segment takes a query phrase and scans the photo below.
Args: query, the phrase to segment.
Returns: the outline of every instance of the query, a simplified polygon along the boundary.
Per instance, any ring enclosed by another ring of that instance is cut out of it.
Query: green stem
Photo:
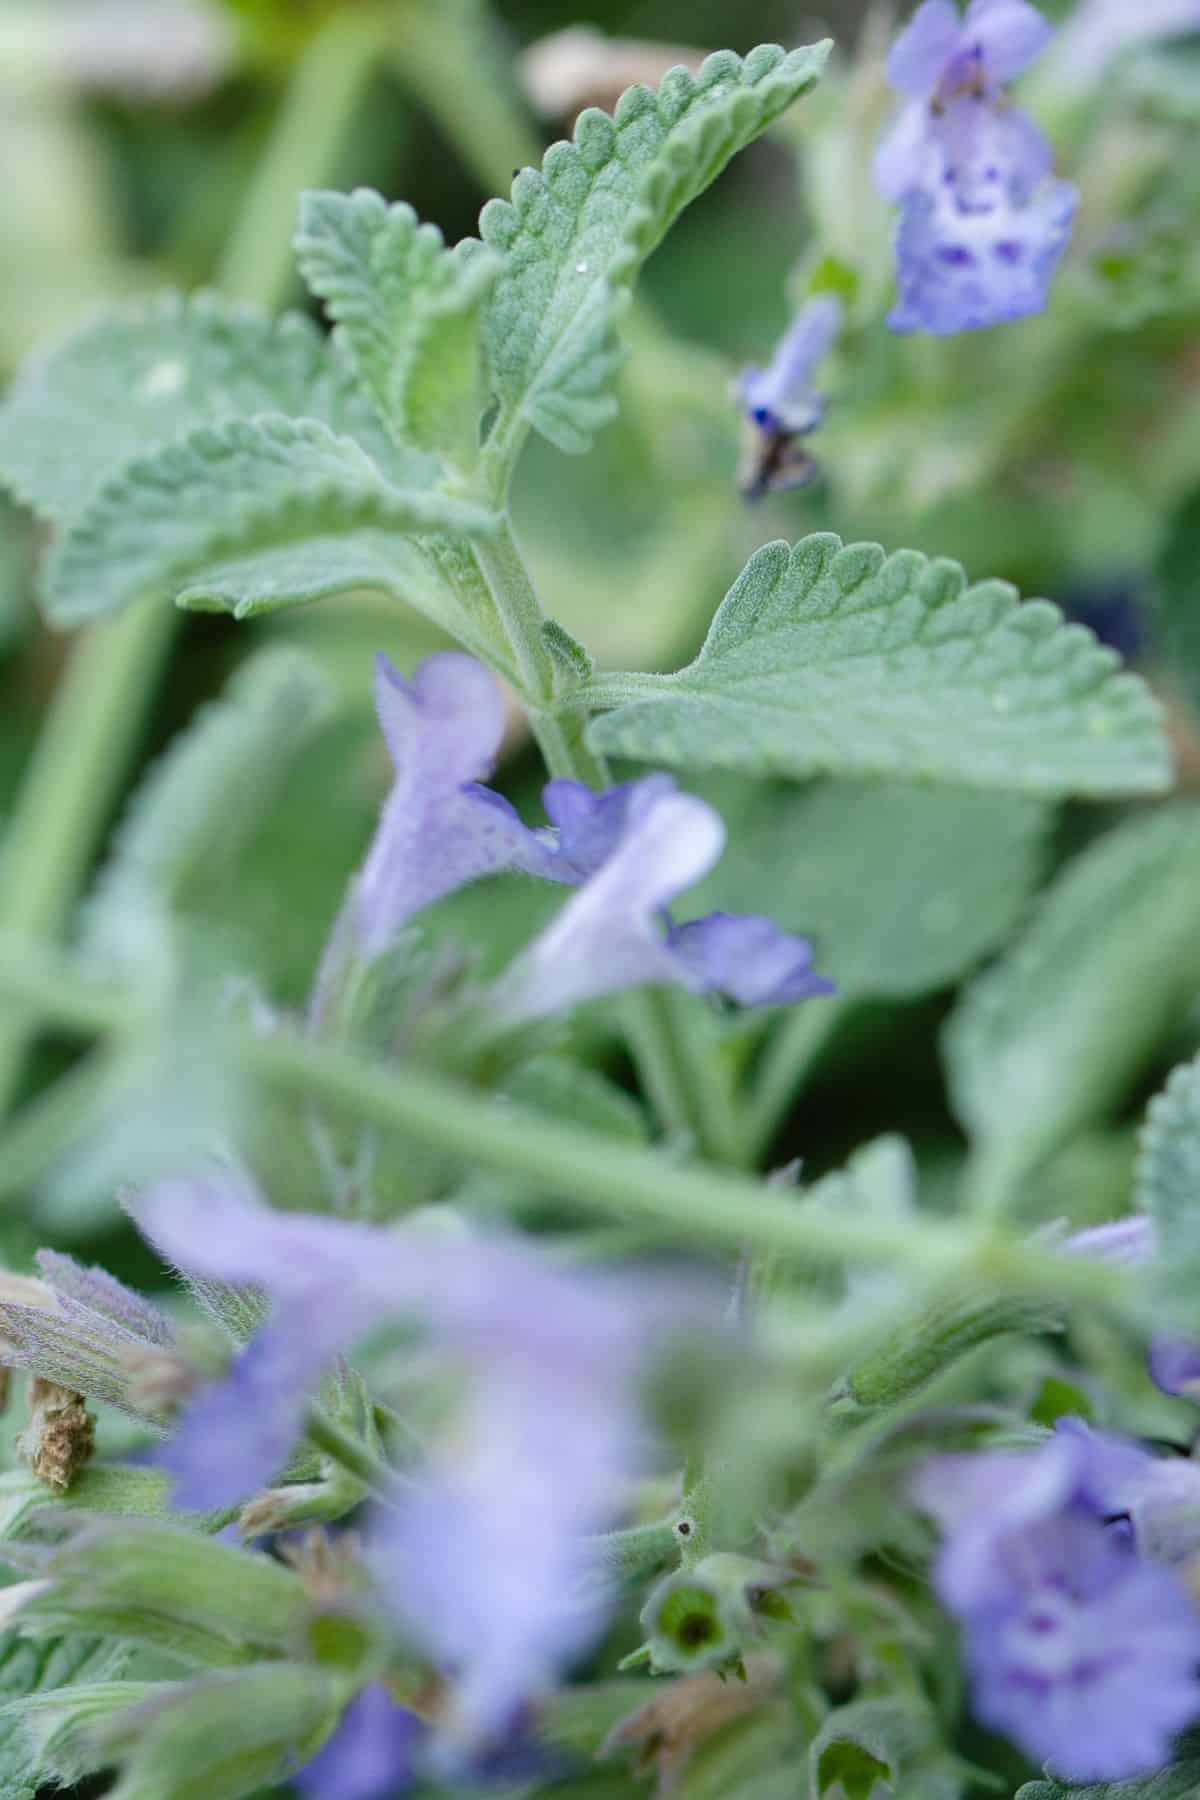
[[[486,193],[507,194],[516,170],[541,163],[542,145],[527,115],[512,76],[511,61],[495,37],[494,20],[468,1],[444,0],[435,7],[414,6],[410,2],[398,8],[399,23],[394,35],[392,61],[397,77],[430,114]]]
[[[474,555],[493,598],[496,611],[512,649],[534,733],[550,775],[580,781],[600,789],[609,783],[605,763],[588,749],[584,740],[588,714],[585,709],[555,708],[554,701],[560,675],[542,633],[546,618],[507,518],[499,531],[474,545]]]
[[[179,615],[159,595],[84,633],[76,642],[46,718],[6,836],[0,892],[0,930],[57,939],[68,924],[103,831],[122,790],[175,639]],[[321,176],[336,154],[377,50],[361,16],[342,12],[317,37],[299,63],[244,204],[217,279],[228,294],[274,308],[286,299],[292,278],[291,242],[296,193]],[[25,1019],[0,1019],[0,1118],[10,1110],[18,1091],[31,1036]]]
[[[526,701],[534,710],[543,708],[553,699],[556,670],[543,635],[545,615],[506,517],[499,531],[475,542],[474,552],[511,645]]]
[[[699,1012],[704,1003],[692,995],[662,988],[642,989],[625,997],[622,1012],[639,1078],[664,1128],[689,1137],[702,1157],[734,1168],[743,1165],[742,1136],[733,1103],[731,1084],[721,1063],[721,1044]]]
[[[922,1215],[893,1219],[855,1217],[800,1207],[769,1185],[745,1175],[699,1165],[677,1167],[660,1154],[488,1100],[475,1089],[423,1069],[384,1067],[357,1053],[282,1034],[266,1037],[233,1027],[226,1032],[226,1056],[244,1075],[279,1092],[323,1103],[335,1111],[441,1151],[455,1143],[466,1160],[570,1196],[581,1209],[623,1222],[654,1224],[692,1248],[762,1251],[864,1265],[911,1268],[929,1280],[942,1272],[990,1286],[1102,1302],[1119,1294],[1126,1276],[1120,1268],[1056,1253],[1050,1248],[960,1220]],[[83,979],[69,960],[46,947],[0,936],[0,994],[82,1036],[135,1031],[141,1011],[126,995]]]
[[[743,1122],[744,1139],[748,1161],[757,1162],[765,1155],[788,1113],[801,1082],[826,1045],[845,1012],[847,1001],[816,999],[798,1006],[779,1024],[762,1054]]]
[[[313,1404],[306,1417],[305,1434],[313,1445],[364,1484],[378,1497],[384,1499],[394,1498],[398,1476],[357,1438],[343,1429],[321,1406]]]
[[[643,1580],[667,1566],[675,1557],[678,1547],[675,1531],[676,1515],[650,1524],[627,1528],[587,1538],[584,1542],[614,1574],[633,1582]]]

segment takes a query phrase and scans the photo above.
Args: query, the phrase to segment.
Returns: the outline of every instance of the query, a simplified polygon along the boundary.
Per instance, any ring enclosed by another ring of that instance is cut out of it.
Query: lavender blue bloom
[[[500,688],[485,668],[464,653],[448,652],[426,658],[408,683],[382,655],[376,661],[376,708],[397,777],[354,892],[355,923],[362,954],[369,957],[384,947],[413,915],[444,895],[484,875],[513,867],[553,877],[553,858],[504,798],[479,784],[494,770],[506,720]]]
[[[745,1005],[775,1005],[834,992],[833,985],[812,971],[810,945],[759,916],[715,914],[683,925],[662,927],[667,907],[679,894],[705,876],[720,858],[725,832],[718,815],[702,800],[678,792],[661,777],[638,786],[625,807],[621,830],[606,858],[550,924],[511,965],[492,992],[496,1013],[516,1023],[564,1010],[603,994],[652,983],[679,984],[699,993],[723,993]]]
[[[703,1320],[710,1329],[717,1310],[660,1283],[558,1270],[517,1244],[441,1233],[419,1220],[391,1232],[347,1221],[271,1212],[236,1178],[208,1180],[159,1184],[132,1204],[133,1217],[159,1251],[191,1276],[256,1286],[271,1299],[272,1315],[222,1378],[189,1406],[162,1459],[176,1477],[176,1503],[200,1509],[234,1503],[275,1476],[301,1433],[305,1409],[334,1358],[381,1323],[403,1320],[422,1328],[442,1362],[465,1378],[465,1402],[448,1435],[431,1449],[424,1478],[406,1486],[376,1520],[373,1551],[395,1613],[456,1681],[453,1728],[466,1746],[503,1732],[520,1704],[595,1636],[609,1605],[585,1539],[609,1524],[620,1484],[637,1473],[642,1447],[635,1398],[637,1373],[665,1339]]]
[[[745,414],[756,427],[769,434],[804,434],[816,428],[824,414],[824,399],[813,389],[814,370],[830,350],[842,325],[842,307],[835,295],[816,295],[804,305],[780,342],[767,369],[749,366],[740,377],[739,394]]]
[[[746,1005],[781,1005],[834,990],[810,970],[810,944],[753,915],[739,920],[722,914],[675,928],[660,915],[669,901],[713,867],[725,841],[721,821],[706,803],[679,793],[672,778],[657,774],[598,794],[575,781],[552,780],[543,791],[550,828],[528,829],[508,802],[479,782],[493,767],[504,728],[500,689],[483,666],[456,652],[428,658],[409,684],[381,657],[377,673],[377,705],[398,776],[351,901],[359,954],[377,955],[424,906],[470,881],[507,868],[581,889],[553,926],[527,951],[500,986],[496,1002],[515,1020],[547,1015],[597,995],[648,982],[679,982],[697,992],[722,992]]]
[[[1122,1780],[1167,1762],[1173,1736],[1200,1713],[1200,1615],[1175,1571],[1145,1555],[1131,1513],[1159,1481],[1159,1463],[1137,1447],[1099,1435],[1074,1422],[1062,1422],[1053,1437],[1036,1450],[935,1458],[918,1474],[915,1501],[940,1522],[946,1535],[934,1572],[940,1597],[962,1626],[976,1716],[1012,1739],[1031,1757],[1073,1781]]]
[[[1052,34],[1047,22],[1026,0],[971,0],[964,18],[950,0],[924,0],[887,60],[889,80],[908,101],[877,152],[875,171],[879,191],[902,207],[896,245],[898,302],[888,319],[892,329],[947,335],[1016,319],[1044,309],[1049,284],[1070,232],[1078,196],[1071,184],[1050,180],[1051,152],[1033,121],[1008,104],[1004,86],[1040,53]]]
[[[1065,1239],[1060,1246],[1063,1252],[1121,1265],[1137,1266],[1147,1262],[1157,1253],[1157,1239],[1153,1220],[1145,1213],[1135,1213],[1116,1220],[1075,1232]]]
[[[291,1784],[308,1800],[391,1800],[408,1781],[424,1729],[415,1715],[394,1703],[382,1685],[373,1682],[351,1701],[334,1733],[316,1757],[294,1776]]]
[[[1152,1340],[1149,1355],[1149,1369],[1154,1382],[1164,1393],[1200,1402],[1200,1344],[1193,1340],[1170,1337],[1160,1337]]]

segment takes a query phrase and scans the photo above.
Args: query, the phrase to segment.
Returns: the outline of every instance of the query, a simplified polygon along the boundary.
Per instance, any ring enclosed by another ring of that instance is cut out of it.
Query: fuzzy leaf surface
[[[1200,985],[1200,808],[1180,806],[1126,824],[1101,839],[1071,864],[1048,891],[1028,928],[1007,953],[969,987],[948,1024],[944,1044],[952,1098],[959,1118],[975,1140],[1018,1147],[1028,1168],[1079,1130],[1103,1118],[1125,1095]]]
[[[0,1704],[6,1708],[0,1719],[0,1793],[8,1800],[32,1800],[45,1775],[36,1742],[30,1735],[18,1710],[8,1711],[10,1704],[63,1688],[66,1684],[108,1678],[117,1672],[125,1659],[123,1651],[93,1638],[74,1638],[35,1643],[13,1631],[0,1635]]]
[[[589,107],[576,122],[573,140],[552,145],[539,172],[527,168],[516,177],[510,201],[491,200],[480,218],[482,241],[503,254],[506,265],[486,309],[484,337],[490,368],[502,406],[568,452],[586,451],[594,434],[617,410],[611,384],[621,356],[614,329],[638,270],[685,207],[710,185],[729,160],[817,81],[831,45],[822,43],[786,53],[776,45],[759,46],[743,59],[726,50],[708,57],[695,77],[682,67],[669,71],[656,91],[637,85],[622,96],[612,116]]]
[[[1129,1781],[1069,1786],[1050,1778],[1026,1784],[1018,1792],[1015,1800],[1193,1800],[1200,1791],[1200,1759],[1190,1758],[1171,1767]]]
[[[916,778],[1051,796],[1158,792],[1171,784],[1170,756],[1157,704],[1140,678],[1120,671],[1118,657],[1044,601],[1021,604],[1014,588],[995,580],[968,587],[960,565],[907,550],[888,556],[875,544],[844,546],[833,534],[815,534],[794,547],[770,543],[752,558],[719,609],[697,659],[676,675],[630,678],[631,702],[593,721],[588,738],[596,749],[676,767],[712,766],[799,777],[819,772]],[[597,703],[614,703],[623,677],[598,686]]]
[[[126,306],[106,312],[26,362],[0,409],[0,478],[27,504],[52,522],[67,522],[118,470],[200,429],[265,412],[311,418],[358,441],[376,457],[392,458],[391,473],[409,486],[432,477],[432,464],[412,455],[402,469],[349,364],[310,321],[296,314],[277,319],[207,294],[186,299],[172,294],[150,303]]]
[[[1151,1102],[1142,1136],[1135,1180],[1137,1201],[1156,1221],[1162,1254],[1158,1262],[1159,1280],[1163,1287],[1194,1306],[1200,1267],[1200,1060],[1175,1068],[1164,1090]]]
[[[336,1724],[340,1697],[337,1685],[312,1666],[280,1660],[173,1686],[141,1707],[129,1709],[114,1720],[108,1739],[122,1763],[122,1777],[112,1791],[113,1800],[240,1800],[279,1780],[310,1759]]]
[[[301,272],[338,327],[335,335],[395,437],[431,451],[443,451],[461,465],[473,461],[482,406],[480,310],[503,265],[499,257],[471,241],[449,250],[436,226],[421,223],[407,203],[388,205],[378,193],[361,188],[350,195],[323,191],[303,195],[296,244]]]
[[[396,489],[356,442],[315,421],[274,414],[203,429],[145,459],[130,464],[94,495],[55,545],[46,574],[46,609],[51,618],[66,625],[111,612],[146,594],[213,598],[214,587],[240,617],[258,608],[274,567],[273,603],[299,602],[326,591],[327,561],[307,573],[309,540],[353,544],[359,530],[371,532],[373,543],[442,530],[473,532],[488,529],[490,516],[481,509],[429,489]],[[362,565],[350,553],[341,577],[342,590],[354,585]],[[231,572],[253,568],[256,579],[242,586]],[[290,580],[283,581],[272,558],[279,551]],[[212,579],[213,568],[225,571],[219,582]]]

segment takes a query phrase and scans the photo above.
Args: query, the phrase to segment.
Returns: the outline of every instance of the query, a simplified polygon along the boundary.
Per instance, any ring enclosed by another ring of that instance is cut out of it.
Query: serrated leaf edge
[[[90,502],[58,538],[50,556],[45,581],[45,609],[52,622],[69,625],[97,615],[97,609],[63,603],[63,592],[86,586],[86,568],[103,544],[110,519],[136,517],[139,489],[177,479],[181,501],[197,459],[216,461],[233,451],[249,449],[265,438],[279,446],[308,443],[344,454],[348,464],[345,481],[328,476],[296,483],[286,495],[256,502],[251,494],[234,522],[220,517],[178,557],[165,563],[160,576],[162,589],[185,583],[185,573],[199,562],[245,553],[245,540],[255,534],[274,540],[263,549],[301,541],[312,532],[313,513],[323,509],[330,515],[322,530],[374,526],[413,536],[449,529],[483,535],[496,529],[496,516],[475,504],[430,490],[402,490],[392,486],[355,440],[332,431],[320,421],[267,413],[195,430],[146,458],[131,462],[95,492]]]

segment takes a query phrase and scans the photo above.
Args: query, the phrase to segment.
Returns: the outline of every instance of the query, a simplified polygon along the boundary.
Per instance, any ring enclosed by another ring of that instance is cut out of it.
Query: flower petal
[[[925,0],[892,47],[887,60],[887,78],[893,87],[911,99],[923,100],[933,96],[945,67],[962,42],[963,24],[954,0]]]
[[[724,827],[715,811],[700,799],[667,791],[639,810],[614,851],[568,902],[556,918],[510,966],[491,994],[495,1010],[515,1023],[564,1011],[594,997],[641,985],[681,980],[695,986],[689,970],[673,955],[659,926],[659,915],[679,893],[696,882],[718,861],[725,839]]]
[[[981,49],[989,82],[999,84],[1006,83],[1022,72],[1045,48],[1053,36],[1053,28],[1038,10],[1025,0],[971,0],[964,23],[964,36]]]
[[[514,867],[546,875],[553,860],[540,836],[526,827],[506,799],[477,784],[491,772],[505,727],[501,693],[491,674],[470,657],[449,651],[426,659],[409,684],[384,657],[377,660],[376,698],[380,721],[396,770],[396,780],[356,887],[354,913],[360,953],[370,956],[382,950],[412,916],[437,899],[482,876]]]
[[[661,773],[597,793],[579,782],[562,779],[552,781],[543,789],[543,806],[557,832],[554,861],[559,865],[558,879],[576,884],[594,874],[611,856],[632,824],[659,800],[677,791],[672,777]]]
[[[843,311],[840,301],[831,294],[813,296],[802,308],[778,346],[767,370],[748,369],[741,378],[740,395],[744,409],[756,423],[797,434],[812,430],[821,420],[824,402],[812,391],[815,368],[829,351],[841,327]]]
[[[910,191],[940,178],[943,161],[928,106],[921,101],[903,107],[877,147],[873,165],[875,185],[884,198],[900,203]]]
[[[812,971],[810,943],[783,930],[768,918],[758,915],[731,915],[719,912],[675,928],[668,933],[667,946],[688,972],[688,984],[703,992],[720,992],[746,1007],[783,1005],[836,992],[834,984]]]
[[[307,1800],[392,1800],[412,1777],[415,1754],[425,1729],[415,1715],[398,1706],[380,1683],[373,1683],[356,1695],[344,1712],[338,1726],[319,1754],[291,1779],[291,1785]]]
[[[916,191],[905,200],[897,240],[898,303],[887,321],[896,332],[922,330],[939,336],[986,327],[1044,311],[1051,280],[1069,236],[1078,198],[1076,190],[1066,182],[1047,182],[1026,206],[1001,195],[992,210],[962,210],[944,190]]]

